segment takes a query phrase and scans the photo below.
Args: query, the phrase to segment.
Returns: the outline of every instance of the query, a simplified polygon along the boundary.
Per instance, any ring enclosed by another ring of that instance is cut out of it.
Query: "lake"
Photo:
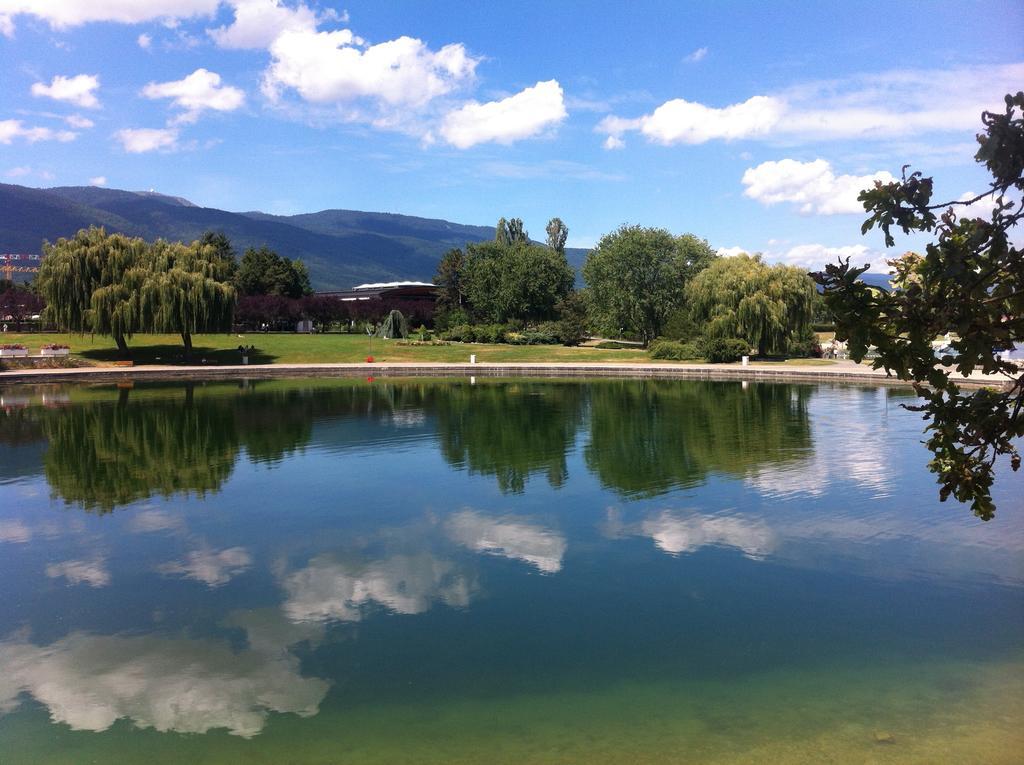
[[[985,524],[956,502],[939,503],[918,416],[900,406],[913,400],[907,388],[680,381],[477,380],[347,379],[4,388],[0,399],[0,763],[44,763],[510,763],[1019,762],[1024,743],[1024,496],[1021,478],[1003,467],[995,488],[997,516]]]

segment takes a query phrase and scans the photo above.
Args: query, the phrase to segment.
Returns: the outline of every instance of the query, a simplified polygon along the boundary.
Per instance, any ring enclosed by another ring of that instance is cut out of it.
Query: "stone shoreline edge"
[[[869,368],[831,367],[791,367],[775,369],[758,366],[606,364],[588,363],[392,363],[351,363],[194,366],[89,367],[0,371],[0,385],[81,382],[108,382],[293,378],[300,377],[559,377],[601,377],[647,379],[688,379],[730,381],[785,382],[910,385],[910,383]],[[1001,378],[979,376],[957,380],[964,387],[999,387],[1005,383]]]

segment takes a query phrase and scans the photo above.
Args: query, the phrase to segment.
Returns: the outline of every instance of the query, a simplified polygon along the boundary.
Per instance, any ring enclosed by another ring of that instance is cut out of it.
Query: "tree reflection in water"
[[[678,381],[617,381],[593,383],[590,387],[590,440],[585,451],[586,463],[606,487],[630,497],[653,497],[675,488],[697,485],[711,472],[741,477],[756,467],[795,460],[813,447],[807,405],[813,390],[812,386]]]
[[[172,386],[141,386],[137,389],[75,388],[71,402],[56,409],[35,406],[0,416],[0,441],[47,443],[43,467],[53,495],[99,513],[152,496],[203,495],[218,491],[231,475],[243,448],[252,463],[275,464],[307,446],[318,426],[316,447],[335,451],[387,447],[408,432],[434,439],[449,465],[495,478],[502,493],[523,493],[530,475],[543,475],[554,489],[568,479],[568,458],[585,432],[584,461],[604,486],[626,497],[647,497],[702,482],[710,472],[745,477],[757,468],[798,461],[813,449],[807,406],[812,386],[667,381],[483,381],[473,386],[464,381],[397,380],[369,385],[356,379]]]

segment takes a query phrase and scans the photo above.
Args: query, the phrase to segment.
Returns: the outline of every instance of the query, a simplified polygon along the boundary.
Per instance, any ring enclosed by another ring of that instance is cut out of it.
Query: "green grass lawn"
[[[238,345],[255,346],[256,352],[250,358],[249,364],[363,362],[371,354],[377,362],[468,362],[470,354],[475,354],[479,363],[504,362],[681,363],[653,361],[642,349],[599,349],[591,347],[572,348],[559,345],[520,346],[501,344],[406,345],[399,342],[345,334],[312,335],[255,333],[243,335],[208,334],[194,336],[192,364],[224,365],[241,363]],[[23,343],[36,355],[43,344],[60,343],[69,345],[73,356],[88,364],[109,365],[118,359],[116,348],[110,338],[100,336],[50,333],[42,334],[8,333],[0,337],[0,343]],[[177,335],[139,334],[129,342],[131,357],[136,365],[167,364],[186,364],[180,339]],[[751,362],[760,365],[794,364],[831,365],[833,361],[814,359],[791,359],[787,360]]]
[[[369,354],[378,362],[469,362],[469,354],[476,354],[478,362],[554,362],[571,361],[621,363],[651,361],[643,350],[603,350],[591,348],[571,348],[558,345],[528,346],[473,344],[427,345],[405,345],[380,339],[369,339],[364,335],[331,334],[313,335],[255,333],[243,335],[197,335],[193,337],[193,365],[204,362],[211,365],[240,363],[239,345],[255,345],[256,351],[249,364],[287,363],[364,362]],[[72,355],[94,364],[109,364],[118,359],[116,348],[109,337],[68,334],[26,334],[8,333],[0,338],[1,343],[24,343],[34,355],[43,344],[62,343],[70,346]],[[134,364],[185,364],[180,338],[174,335],[135,335],[128,343]]]

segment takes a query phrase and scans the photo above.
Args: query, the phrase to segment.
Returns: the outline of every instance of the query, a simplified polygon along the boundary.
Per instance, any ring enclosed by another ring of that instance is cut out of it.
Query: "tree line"
[[[452,339],[466,338],[478,324],[477,337],[500,334],[497,329],[482,333],[478,327],[508,327],[506,334],[534,326],[547,336],[573,345],[592,332],[613,338],[637,338],[646,348],[657,338],[705,343],[726,339],[753,349],[760,355],[808,352],[814,342],[810,324],[821,305],[812,278],[798,267],[766,264],[758,254],[723,258],[704,240],[692,234],[674,235],[664,229],[626,224],[601,238],[581,269],[585,287],[575,290],[573,271],[564,256],[568,227],[557,217],[546,226],[546,246],[532,241],[519,218],[500,219],[496,226],[494,241],[470,244],[464,249],[452,249],[442,257],[434,280],[439,288],[436,325]]]

